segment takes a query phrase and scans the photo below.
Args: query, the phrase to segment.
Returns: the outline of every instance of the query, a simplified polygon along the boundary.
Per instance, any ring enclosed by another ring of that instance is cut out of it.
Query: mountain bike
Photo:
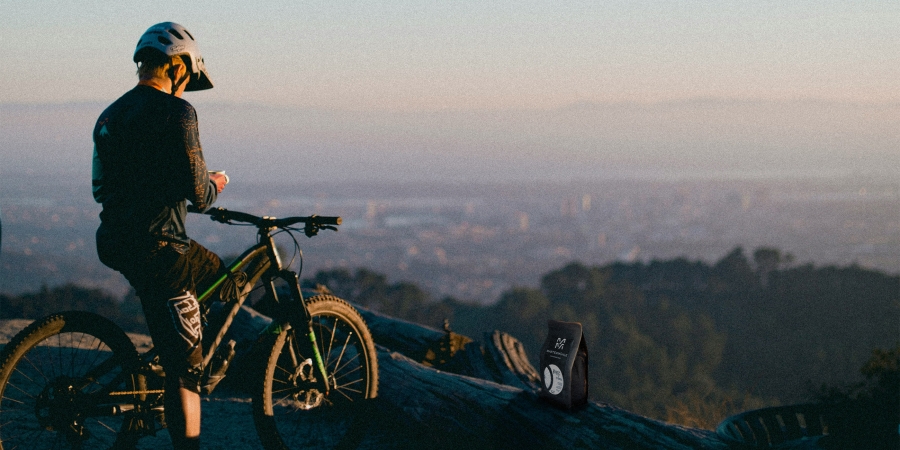
[[[252,384],[252,415],[261,442],[266,449],[289,449],[303,446],[326,447],[327,443],[310,439],[340,439],[352,426],[353,409],[378,394],[378,372],[376,354],[370,332],[358,312],[348,303],[327,293],[304,297],[300,287],[299,274],[286,268],[275,245],[274,235],[287,232],[299,254],[299,245],[292,232],[301,231],[310,238],[322,230],[336,230],[341,218],[312,216],[276,219],[216,208],[203,213],[224,224],[256,226],[258,241],[228,266],[228,272],[197,297],[203,309],[203,348],[204,362],[203,393],[210,393],[224,376],[235,353],[235,342],[225,337],[245,301],[266,311],[273,321],[259,334],[247,358],[250,369],[245,382]],[[66,448],[78,449],[134,449],[141,437],[154,435],[164,427],[163,390],[164,373],[154,348],[139,354],[133,342],[118,325],[96,314],[69,310],[37,320],[16,335],[0,352],[0,450]]]

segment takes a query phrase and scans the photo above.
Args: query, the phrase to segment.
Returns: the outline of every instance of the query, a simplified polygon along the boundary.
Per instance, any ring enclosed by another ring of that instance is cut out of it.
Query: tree
[[[0,309],[3,313],[3,318],[14,318],[37,319],[56,312],[70,310],[81,310],[94,312],[114,320],[119,319],[119,304],[113,297],[98,289],[83,288],[72,284],[50,288],[43,285],[38,292],[23,294],[19,296],[0,295]]]
[[[878,349],[873,350],[870,358],[859,371],[865,376],[866,381],[846,386],[823,386],[816,395],[818,402],[830,408],[833,422],[829,427],[829,436],[823,446],[825,448],[844,448],[895,449],[900,448],[900,438],[897,434],[897,428],[900,421],[900,345],[888,350]]]
[[[754,272],[744,253],[744,249],[740,246],[736,247],[713,266],[713,272],[717,279],[718,283],[719,289],[726,288],[730,290],[746,290],[755,286],[757,280]],[[714,287],[713,290],[719,290]]]
[[[782,260],[781,252],[777,249],[765,247],[761,247],[754,250],[753,257],[756,268],[757,275],[763,286],[767,286],[769,274],[780,268]]]

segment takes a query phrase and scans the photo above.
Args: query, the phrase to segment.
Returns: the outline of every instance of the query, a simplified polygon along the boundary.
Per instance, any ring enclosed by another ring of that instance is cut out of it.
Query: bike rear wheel
[[[49,316],[34,322],[14,337],[0,354],[0,449],[104,449],[108,448],[125,449],[134,448],[138,436],[134,431],[139,425],[133,413],[137,398],[135,392],[142,388],[143,378],[133,374],[139,357],[134,345],[123,331],[112,322],[95,314],[73,311]]]
[[[309,346],[305,330],[290,328],[261,342],[263,349],[272,349],[262,360],[262,385],[255,394],[253,400],[254,419],[261,442],[268,449],[331,448],[349,445],[348,441],[356,438],[353,432],[354,422],[365,406],[361,401],[376,397],[378,382],[377,359],[373,341],[366,325],[356,310],[344,301],[329,295],[319,295],[308,299],[307,306],[312,317],[314,335],[328,375],[329,394],[322,393],[313,378],[319,377],[312,353],[306,350]]]

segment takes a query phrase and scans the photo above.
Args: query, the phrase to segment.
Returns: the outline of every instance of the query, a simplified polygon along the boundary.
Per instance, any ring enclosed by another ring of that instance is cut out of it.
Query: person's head
[[[140,80],[161,79],[178,79],[190,73],[187,68],[187,63],[180,55],[170,56],[161,52],[149,51],[143,54],[141,59],[138,63],[137,74]],[[181,77],[177,75],[183,73]],[[176,66],[183,66],[180,68]]]
[[[138,64],[138,75],[141,80],[154,78],[171,80],[173,94],[186,82],[184,90],[189,91],[208,89],[213,87],[206,70],[203,58],[200,53],[194,37],[181,25],[171,22],[165,22],[151,26],[140,38],[133,57],[133,61]]]

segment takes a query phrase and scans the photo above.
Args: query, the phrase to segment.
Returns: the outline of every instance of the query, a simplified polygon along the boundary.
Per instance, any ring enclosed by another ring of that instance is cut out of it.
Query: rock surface
[[[528,361],[521,344],[510,335],[497,331],[484,334],[479,342],[446,330],[438,330],[362,310],[378,348],[379,372],[379,397],[365,403],[357,412],[356,428],[342,443],[343,448],[378,449],[424,448],[441,449],[515,449],[530,448],[553,449],[591,448],[615,449],[727,449],[713,431],[686,428],[645,418],[608,404],[593,401],[574,411],[560,410],[540,400],[537,394],[539,377]],[[249,396],[234,383],[225,383],[203,402],[203,447],[209,449],[260,448],[251,416]],[[268,318],[248,309],[239,314],[231,335],[244,349],[255,339],[256,331],[267,324]],[[0,321],[1,344],[30,321]],[[169,448],[168,438],[163,434],[140,441],[140,448]],[[241,372],[240,364],[250,358],[238,358],[231,370]],[[146,344],[146,337],[132,336],[133,340]]]
[[[616,449],[727,449],[712,431],[685,428],[645,418],[608,404],[593,402],[575,411],[565,411],[549,405],[538,398],[538,374],[528,361],[521,344],[510,335],[497,331],[484,333],[482,341],[474,341],[447,330],[441,331],[369,312],[361,311],[379,348],[379,397],[371,402],[360,448],[440,448],[515,449],[530,448],[553,449],[590,448]]]

